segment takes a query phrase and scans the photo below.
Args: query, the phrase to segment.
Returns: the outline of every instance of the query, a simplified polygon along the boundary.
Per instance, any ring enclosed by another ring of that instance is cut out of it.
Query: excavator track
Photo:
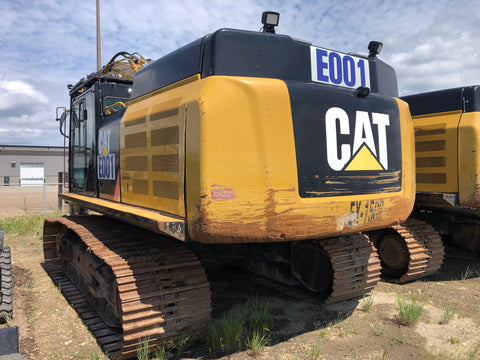
[[[12,279],[12,273],[11,254],[10,247],[0,247],[0,323],[5,322],[7,319],[12,317],[13,309]]]
[[[440,236],[436,230],[430,225],[422,221],[410,218],[404,224],[392,226],[394,233],[385,237],[378,246],[378,250],[382,261],[382,273],[393,278],[393,282],[400,283],[404,283],[434,274],[442,266],[444,255],[444,247]]]
[[[150,348],[167,341],[185,338],[194,339],[206,332],[211,310],[209,283],[202,265],[192,252],[179,243],[163,236],[102,216],[46,218],[44,226],[44,253],[46,270],[96,338],[99,343],[112,359],[125,359],[135,357],[138,344],[148,339]]]
[[[328,304],[361,296],[374,288],[380,279],[381,269],[380,261],[375,248],[364,234],[353,234],[345,236],[318,240],[306,244],[294,245],[292,259],[292,270],[299,280],[310,290],[328,294],[324,303]],[[315,253],[324,254],[315,261],[304,261]],[[327,265],[325,259],[329,260]]]

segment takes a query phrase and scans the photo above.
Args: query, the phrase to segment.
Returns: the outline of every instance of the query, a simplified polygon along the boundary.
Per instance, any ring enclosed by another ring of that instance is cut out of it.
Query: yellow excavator
[[[480,130],[480,85],[475,85],[417,94],[403,97],[409,104],[414,121],[416,152],[416,172],[417,192],[414,216],[429,222],[445,237],[452,246],[462,248],[472,254],[480,255],[480,164],[479,148]]]
[[[413,125],[407,103],[399,99],[395,70],[377,57],[383,44],[371,41],[368,55],[349,54],[323,48],[275,32],[280,14],[264,12],[262,32],[219,29],[151,63],[136,55],[125,54],[127,61],[114,59],[103,69],[70,86],[71,107],[59,118],[62,131],[69,141],[69,192],[60,195],[73,206],[73,216],[46,219],[44,227],[45,267],[112,359],[134,357],[138,341],[149,337],[151,347],[168,340],[202,335],[207,328],[211,309],[208,279],[198,256],[215,256],[287,284],[302,283],[330,303],[357,297],[371,290],[380,279],[380,260],[367,232],[383,251],[384,263],[402,253],[407,262],[403,275],[410,279],[427,274],[440,266],[422,237],[435,237],[418,224],[402,226],[413,209],[415,195]],[[117,62],[139,65],[133,79],[111,70]]]

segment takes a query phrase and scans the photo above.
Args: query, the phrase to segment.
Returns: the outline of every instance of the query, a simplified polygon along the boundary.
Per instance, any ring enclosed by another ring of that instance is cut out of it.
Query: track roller
[[[397,283],[403,283],[431,275],[437,271],[442,265],[444,254],[444,249],[441,238],[436,230],[430,225],[422,221],[410,218],[404,224],[392,226],[388,231],[371,232],[370,237],[378,250],[382,266],[382,274],[392,279]]]
[[[326,303],[332,303],[360,296],[372,290],[380,279],[380,262],[375,249],[365,234],[352,234],[334,238],[316,240],[312,242],[300,242],[292,244],[292,270],[295,276],[310,290],[326,294]]]

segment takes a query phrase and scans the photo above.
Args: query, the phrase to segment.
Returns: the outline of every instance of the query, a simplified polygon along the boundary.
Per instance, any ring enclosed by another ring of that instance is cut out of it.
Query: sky
[[[261,13],[266,10],[280,12],[280,20],[277,33],[308,41],[314,45],[343,52],[368,53],[367,47],[370,40],[380,41],[384,44],[380,58],[396,69],[400,96],[454,87],[480,84],[480,0],[420,0],[416,1],[372,0],[267,0],[194,0],[189,1],[141,0],[100,0],[101,56],[103,66],[118,51],[138,52],[146,58],[157,59],[182,46],[220,28],[230,28],[257,31],[261,28]],[[63,146],[63,137],[58,130],[58,124],[55,120],[56,107],[69,105],[67,86],[96,70],[96,0],[0,0],[0,119],[0,144]]]

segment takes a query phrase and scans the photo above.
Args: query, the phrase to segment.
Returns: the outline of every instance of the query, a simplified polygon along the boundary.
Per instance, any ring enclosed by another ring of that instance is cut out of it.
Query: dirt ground
[[[480,359],[480,260],[461,256],[457,253],[446,257],[443,267],[437,274],[423,280],[401,285],[381,281],[373,292],[373,306],[371,311],[364,311],[365,302],[362,298],[325,306],[311,298],[300,300],[287,296],[277,289],[257,283],[254,276],[230,269],[219,274],[215,268],[207,270],[211,284],[213,299],[214,314],[219,313],[219,307],[224,308],[250,297],[253,293],[269,302],[274,315],[274,325],[271,330],[271,342],[257,358],[290,360],[321,359]],[[20,237],[6,234],[5,243],[12,248],[14,287],[14,309],[13,324],[19,327],[21,352],[27,359],[106,359],[95,340],[52,282],[42,267],[43,258],[41,240],[37,237]],[[400,324],[396,307],[396,297],[417,292],[426,303],[420,322],[412,327]],[[197,342],[191,350],[182,356],[186,358],[219,359],[253,359],[247,352],[214,356],[208,354],[205,342]],[[448,323],[439,323],[446,308],[455,313]]]

